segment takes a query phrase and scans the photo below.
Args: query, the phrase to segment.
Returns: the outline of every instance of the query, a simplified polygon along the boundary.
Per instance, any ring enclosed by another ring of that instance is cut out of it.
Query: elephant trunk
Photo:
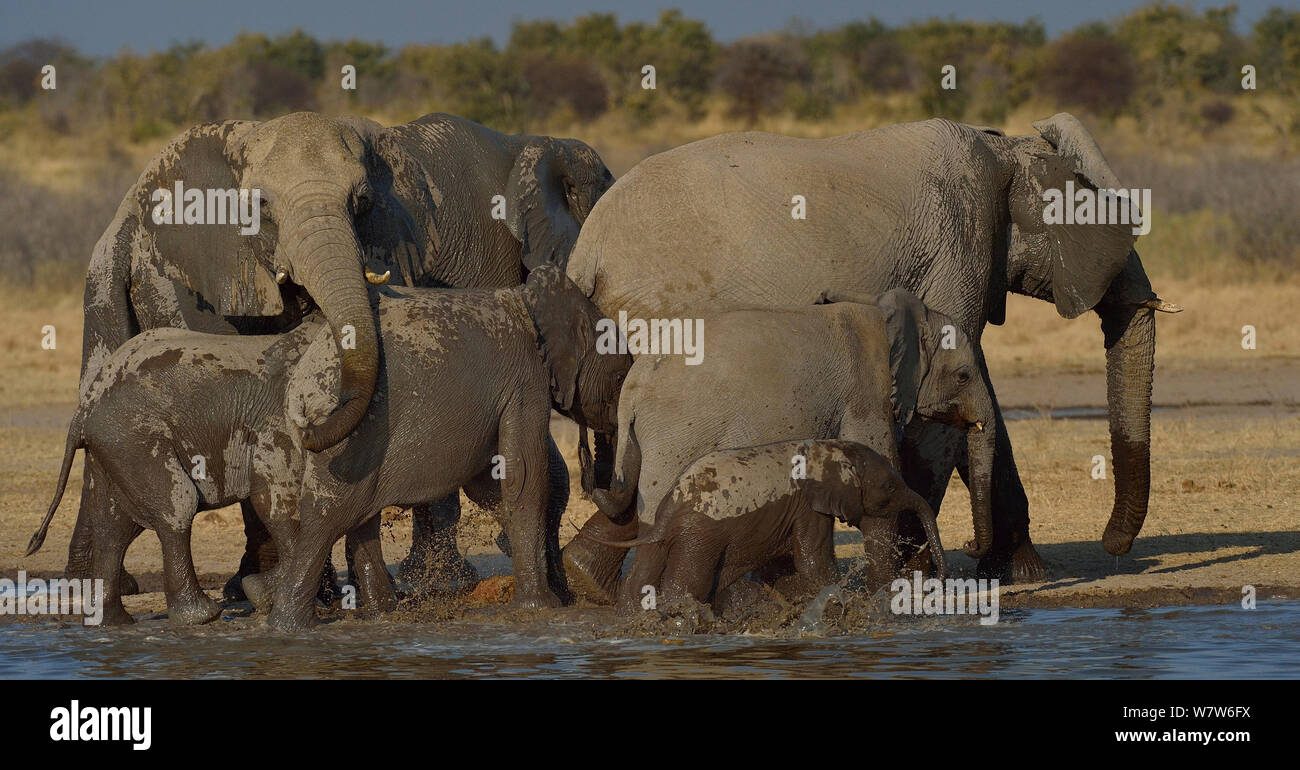
[[[305,427],[302,445],[310,451],[321,451],[334,445],[349,435],[366,413],[374,391],[378,370],[378,339],[363,272],[363,260],[351,220],[341,211],[317,211],[302,217],[296,226],[286,228],[281,237],[282,246],[286,245],[295,280],[310,294],[330,324],[341,361],[339,405],[322,423]],[[311,206],[294,210],[311,212]]]
[[[939,536],[936,517],[933,510],[926,500],[915,492],[909,489],[903,496],[903,509],[913,511],[919,519],[925,533],[935,569],[935,577],[940,580],[944,580],[947,574],[946,557],[945,551]]]
[[[1115,478],[1115,495],[1113,511],[1103,534],[1103,544],[1108,553],[1117,555],[1128,553],[1147,516],[1150,485],[1150,421],[1155,342],[1155,324],[1152,310],[1146,307],[1131,305],[1114,305],[1100,312],[1107,350],[1107,395],[1112,453],[1112,468]]]
[[[996,439],[997,423],[993,410],[991,398],[985,393],[980,397],[981,405],[976,409],[977,418],[967,430],[968,485],[970,495],[974,539],[963,548],[964,552],[973,558],[982,558],[988,554],[993,544],[993,521],[991,488]]]

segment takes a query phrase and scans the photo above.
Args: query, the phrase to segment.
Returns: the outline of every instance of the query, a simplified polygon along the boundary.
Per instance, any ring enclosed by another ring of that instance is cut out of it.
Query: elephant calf
[[[517,582],[516,602],[523,607],[559,604],[564,585],[558,562],[559,511],[549,511],[548,435],[551,406],[580,422],[606,430],[630,356],[596,353],[596,324],[601,314],[555,266],[543,265],[522,286],[495,290],[384,289],[378,299],[380,367],[374,399],[356,430],[342,442],[318,454],[302,449],[308,427],[338,407],[341,366],[329,326],[308,323],[283,336],[233,336],[157,328],[133,338],[112,355],[71,425],[57,494],[28,551],[38,549],[61,496],[76,448],[87,448],[95,538],[94,575],[105,579],[105,621],[129,622],[115,580],[126,546],[142,527],[154,528],[163,544],[169,614],[183,622],[209,621],[220,609],[199,591],[189,551],[189,526],[196,512],[248,499],[273,536],[281,558],[272,572],[245,578],[245,590],[260,607],[272,604],[269,623],[284,630],[312,626],[317,579],[334,542],[348,533],[362,599],[384,609],[395,602],[379,548],[378,511],[390,505],[408,506],[433,501],[465,487],[473,499],[503,503]]]
[[[713,452],[696,460],[683,472],[656,511],[654,526],[646,536],[630,541],[602,541],[609,546],[638,549],[619,595],[619,608],[624,612],[637,609],[646,586],[661,586],[658,596],[669,602],[687,597],[708,603],[749,572],[783,552],[792,551],[801,588],[815,590],[836,580],[832,539],[827,536],[833,518],[862,529],[871,547],[866,525],[871,517],[894,518],[909,509],[920,518],[939,579],[946,574],[946,561],[931,507],[911,489],[885,458],[860,443],[838,440],[803,440]]]
[[[910,447],[900,453],[899,438],[912,418],[952,424],[967,433],[974,539],[965,549],[974,556],[984,555],[991,542],[990,475],[995,441],[993,400],[981,377],[976,346],[948,316],[930,310],[911,293],[897,288],[876,297],[823,292],[816,303],[801,307],[730,311],[704,319],[709,339],[701,364],[692,366],[673,356],[641,356],[634,365],[620,394],[614,476],[608,490],[595,490],[591,496],[605,516],[593,516],[563,553],[569,583],[595,601],[610,601],[623,554],[592,543],[633,536],[635,519],[648,524],[677,477],[691,461],[710,451],[800,439],[843,439],[865,444],[901,470],[901,455],[926,459],[935,447]],[[886,581],[897,565],[871,562],[871,581]]]

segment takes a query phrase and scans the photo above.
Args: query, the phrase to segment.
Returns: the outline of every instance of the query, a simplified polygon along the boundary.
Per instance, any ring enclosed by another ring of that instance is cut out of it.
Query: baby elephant
[[[198,587],[189,547],[190,526],[195,513],[248,499],[273,536],[281,560],[271,572],[245,578],[245,590],[260,608],[271,603],[270,625],[282,629],[304,628],[316,622],[313,600],[320,573],[332,544],[347,533],[363,601],[383,609],[395,603],[380,551],[378,511],[390,505],[406,506],[437,500],[464,487],[473,500],[502,502],[517,581],[516,602],[523,607],[559,604],[564,585],[558,562],[559,511],[549,510],[548,424],[552,407],[582,423],[603,426],[611,420],[619,386],[632,361],[627,355],[597,354],[595,327],[602,315],[556,267],[543,264],[521,286],[495,290],[384,289],[378,299],[380,366],[377,389],[364,417],[348,439],[320,453],[304,451],[303,434],[313,420],[333,413],[344,390],[330,326],[309,322],[284,335],[213,335],[174,329],[155,329],[133,338],[108,359],[72,422],[56,497],[27,552],[39,549],[64,488],[76,448],[86,447],[89,472],[83,503],[95,537],[93,575],[105,579],[105,623],[132,622],[121,603],[116,579],[126,547],[142,528],[154,529],[162,544],[169,616],[182,623],[206,622],[220,610]]]
[[[637,609],[646,586],[660,586],[656,598],[669,602],[687,597],[710,603],[737,580],[783,552],[792,552],[800,588],[814,590],[836,581],[833,541],[825,536],[824,517],[832,517],[863,530],[870,517],[896,518],[906,510],[920,518],[939,580],[946,574],[946,561],[931,506],[908,487],[886,459],[862,443],[833,439],[780,442],[707,454],[690,464],[658,507],[653,528],[643,537],[628,541],[599,541],[609,546],[638,549],[619,593],[619,610],[627,612]],[[873,544],[868,538],[868,550],[893,544]]]

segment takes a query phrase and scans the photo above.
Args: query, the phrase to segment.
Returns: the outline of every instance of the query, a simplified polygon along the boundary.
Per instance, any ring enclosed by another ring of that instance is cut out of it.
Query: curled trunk
[[[946,555],[939,535],[935,513],[926,500],[914,491],[909,490],[902,497],[900,510],[911,510],[916,514],[923,528],[935,569],[935,577],[940,580],[945,579],[947,571],[946,562]]]
[[[282,233],[282,247],[287,246],[296,281],[308,291],[330,324],[341,361],[339,405],[325,420],[304,430],[303,446],[312,451],[321,451],[335,445],[349,435],[367,412],[378,373],[378,338],[368,296],[359,246],[350,220],[339,212],[304,217],[304,225]]]

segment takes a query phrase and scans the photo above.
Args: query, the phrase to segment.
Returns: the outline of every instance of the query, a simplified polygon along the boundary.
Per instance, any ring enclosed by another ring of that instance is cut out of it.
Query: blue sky
[[[688,17],[704,19],[716,37],[724,41],[779,29],[795,16],[817,29],[873,15],[892,25],[936,16],[1019,22],[1036,15],[1052,35],[1087,21],[1117,17],[1142,4],[1141,0],[1038,1],[1008,0],[914,0],[878,2],[846,2],[842,0],[703,0],[676,2],[621,0],[467,0],[456,2],[409,0],[311,0],[207,0],[0,0],[0,48],[33,37],[58,37],[91,55],[109,55],[126,46],[140,52],[164,49],[173,43],[198,39],[219,45],[228,42],[240,29],[278,35],[299,26],[321,39],[356,37],[397,47],[410,42],[453,42],[486,35],[504,43],[513,20],[543,18],[567,20],[591,11],[616,12],[621,20],[654,20],[662,8],[680,7]],[[1237,0],[1242,31],[1271,5],[1292,5],[1296,0]],[[1194,0],[1189,4],[1198,9],[1227,5],[1227,0],[1208,2]]]

